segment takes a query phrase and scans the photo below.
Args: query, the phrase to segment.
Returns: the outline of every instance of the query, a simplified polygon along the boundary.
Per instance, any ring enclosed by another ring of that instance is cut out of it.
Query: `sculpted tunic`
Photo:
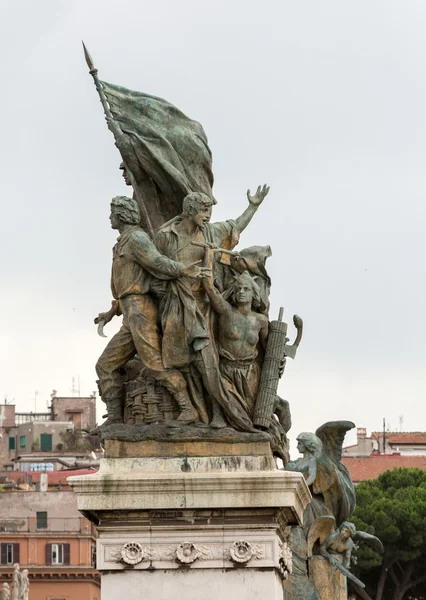
[[[176,226],[182,218],[177,217],[170,222],[164,225],[157,233],[155,237],[154,242],[160,252],[170,258],[187,264],[204,258],[204,249],[193,245],[187,242],[183,243],[176,229]],[[236,222],[233,220],[228,220],[224,222],[210,223],[206,223],[203,228],[197,231],[191,241],[206,243],[214,243],[219,247],[226,249],[231,250],[237,245],[240,235]],[[191,289],[201,311],[205,316],[209,303],[200,281],[199,280],[192,282]],[[215,262],[214,267],[214,278],[219,280],[223,279],[222,267],[219,263]]]
[[[175,278],[180,276],[183,265],[168,258],[160,253],[144,231],[136,226],[127,230],[117,239],[117,243],[113,249],[113,258],[111,282],[111,288],[114,298],[120,300],[131,294],[141,295],[148,294],[153,277],[166,280]]]
[[[161,318],[163,329],[163,360],[167,366],[183,367],[191,362],[194,352],[205,348],[208,343],[214,346],[209,300],[199,280],[185,280],[173,282],[167,286],[166,294],[162,301]],[[234,248],[239,239],[239,231],[234,220],[215,223],[206,223],[202,229],[198,229],[191,240],[182,240],[176,228],[182,217],[178,216],[170,222],[165,224],[156,234],[154,242],[160,252],[173,260],[178,260],[186,264],[204,259],[204,248],[196,247],[190,242],[214,243],[219,247],[230,249]],[[222,279],[222,266],[215,261],[214,268],[214,278]],[[175,342],[176,338],[183,341],[177,349]]]
[[[245,407],[234,401],[219,372],[219,360],[212,333],[210,303],[207,294],[197,281],[189,283],[186,278],[170,282],[161,304],[161,319],[163,330],[163,359],[166,366],[182,368],[191,367],[186,373],[189,391],[203,421],[208,422],[207,408],[205,404],[205,395],[209,398],[211,405],[210,412],[214,412],[216,403],[220,405],[230,425],[240,431],[255,431],[253,425]],[[177,217],[160,229],[155,237],[155,244],[161,252],[173,259],[184,260],[187,264],[204,258],[204,249],[191,244],[192,241],[207,243],[213,242],[219,247],[231,249],[238,243],[239,233],[235,220],[215,224],[206,223],[203,229],[199,229],[190,240],[182,240],[175,226],[181,218]],[[215,263],[214,278],[220,277],[219,264]],[[205,389],[205,394],[200,392],[200,376]],[[179,345],[175,344],[178,338]]]
[[[149,293],[150,286],[154,278],[171,279],[179,276],[184,266],[160,254],[143,230],[136,226],[126,230],[118,239],[113,251],[113,258],[111,288],[114,298],[118,300],[123,317],[122,328],[112,338],[99,359],[96,368],[103,397],[120,395],[122,382],[117,370],[137,353],[141,360],[147,374],[162,382],[173,394],[185,388],[184,380],[178,371],[165,371],[161,351],[161,335],[158,325],[158,309],[155,301]]]

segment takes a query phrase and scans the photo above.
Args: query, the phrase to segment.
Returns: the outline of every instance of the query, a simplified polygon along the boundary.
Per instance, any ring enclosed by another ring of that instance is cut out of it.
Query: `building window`
[[[26,446],[26,437],[25,435],[21,435],[20,438],[20,448],[25,448]]]
[[[62,544],[54,543],[52,544],[46,544],[46,565],[70,565],[70,544]]]
[[[36,525],[37,529],[47,529],[48,524],[47,519],[47,512],[37,512],[36,515]]]
[[[15,450],[16,446],[16,442],[15,437],[9,437],[9,450]]]
[[[52,544],[51,555],[51,563],[54,564],[63,564],[64,562],[63,544]]]
[[[52,434],[40,434],[40,450],[43,451],[52,451]]]
[[[20,560],[20,547],[19,543],[1,543],[0,548],[0,561],[2,565],[12,565]]]

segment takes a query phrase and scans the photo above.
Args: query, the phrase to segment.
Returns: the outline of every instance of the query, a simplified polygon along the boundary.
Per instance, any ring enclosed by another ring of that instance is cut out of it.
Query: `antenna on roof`
[[[80,396],[80,378],[78,374],[77,378],[77,382],[76,383],[76,379],[73,375],[72,380],[72,386],[71,390],[72,396]]]
[[[399,429],[400,433],[402,430],[402,426],[404,421],[404,417],[405,416],[401,415],[399,417]]]
[[[383,443],[383,454],[386,454],[386,420],[387,419],[383,418],[383,439],[382,437]]]

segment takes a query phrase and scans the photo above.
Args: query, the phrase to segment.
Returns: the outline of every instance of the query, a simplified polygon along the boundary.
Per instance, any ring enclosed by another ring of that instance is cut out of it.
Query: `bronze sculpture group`
[[[268,321],[270,280],[266,270],[266,258],[272,254],[269,247],[252,247],[237,251],[238,240],[269,192],[269,186],[259,186],[254,194],[247,192],[248,206],[239,217],[222,222],[210,222],[215,201],[212,190],[211,154],[202,127],[164,100],[101,82],[86,50],[86,56],[105,111],[107,123],[122,157],[121,168],[126,184],[133,186],[133,197],[117,196],[111,202],[111,227],[120,233],[113,251],[111,286],[113,300],[110,310],[99,314],[95,321],[102,336],[104,326],[115,316],[123,316],[122,328],[109,342],[96,365],[100,394],[107,407],[107,419],[102,426],[102,436],[114,435],[125,427],[135,426],[139,434],[145,428],[168,427],[167,436],[179,436],[181,427],[215,430],[231,429],[242,434],[268,433],[275,453],[288,463],[287,432],[291,423],[288,403],[276,395],[278,380],[283,373],[286,355],[294,358],[302,333],[302,320],[294,317],[298,333],[295,344],[288,346],[287,327],[281,318],[273,344]],[[188,429],[181,435],[189,436]]]
[[[110,340],[96,365],[101,396],[107,407],[107,419],[101,427],[101,436],[112,439],[144,439],[178,438],[192,441],[202,431],[216,437],[228,429],[238,433],[239,439],[263,436],[288,470],[302,472],[313,497],[300,527],[292,527],[288,540],[293,553],[292,593],[295,600],[319,600],[321,596],[309,568],[313,555],[325,560],[362,588],[362,583],[350,573],[350,558],[356,536],[381,548],[378,539],[358,532],[348,520],[355,509],[355,491],[349,473],[340,460],[345,433],[355,425],[347,421],[327,422],[314,433],[303,433],[298,436],[298,449],[304,457],[289,463],[287,433],[291,425],[290,404],[277,395],[278,380],[283,373],[287,356],[294,359],[302,336],[303,320],[294,315],[297,336],[293,344],[288,344],[287,326],[282,320],[282,309],[278,321],[268,321],[270,284],[265,262],[271,254],[270,246],[236,249],[242,232],[246,228],[269,192],[269,186],[259,186],[255,194],[247,192],[248,206],[241,216],[222,222],[210,222],[215,203],[210,151],[203,127],[163,99],[99,81],[92,59],[85,48],[86,60],[104,108],[106,119],[122,158],[121,167],[126,185],[133,187],[133,197],[117,196],[111,200],[111,227],[120,233],[113,250],[111,288],[113,299],[110,310],[99,314],[95,321],[102,336],[104,326],[115,316],[123,316],[122,328]]]

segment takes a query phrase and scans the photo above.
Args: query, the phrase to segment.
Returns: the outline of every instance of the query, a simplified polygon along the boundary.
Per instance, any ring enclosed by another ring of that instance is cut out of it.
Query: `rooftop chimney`
[[[357,428],[357,440],[365,439],[367,436],[367,432],[366,428]]]
[[[47,492],[48,490],[48,473],[46,472],[41,472],[40,475],[40,492]]]
[[[370,456],[372,449],[372,439],[367,437],[367,432],[366,428],[357,428],[357,437],[358,455],[363,456]]]

